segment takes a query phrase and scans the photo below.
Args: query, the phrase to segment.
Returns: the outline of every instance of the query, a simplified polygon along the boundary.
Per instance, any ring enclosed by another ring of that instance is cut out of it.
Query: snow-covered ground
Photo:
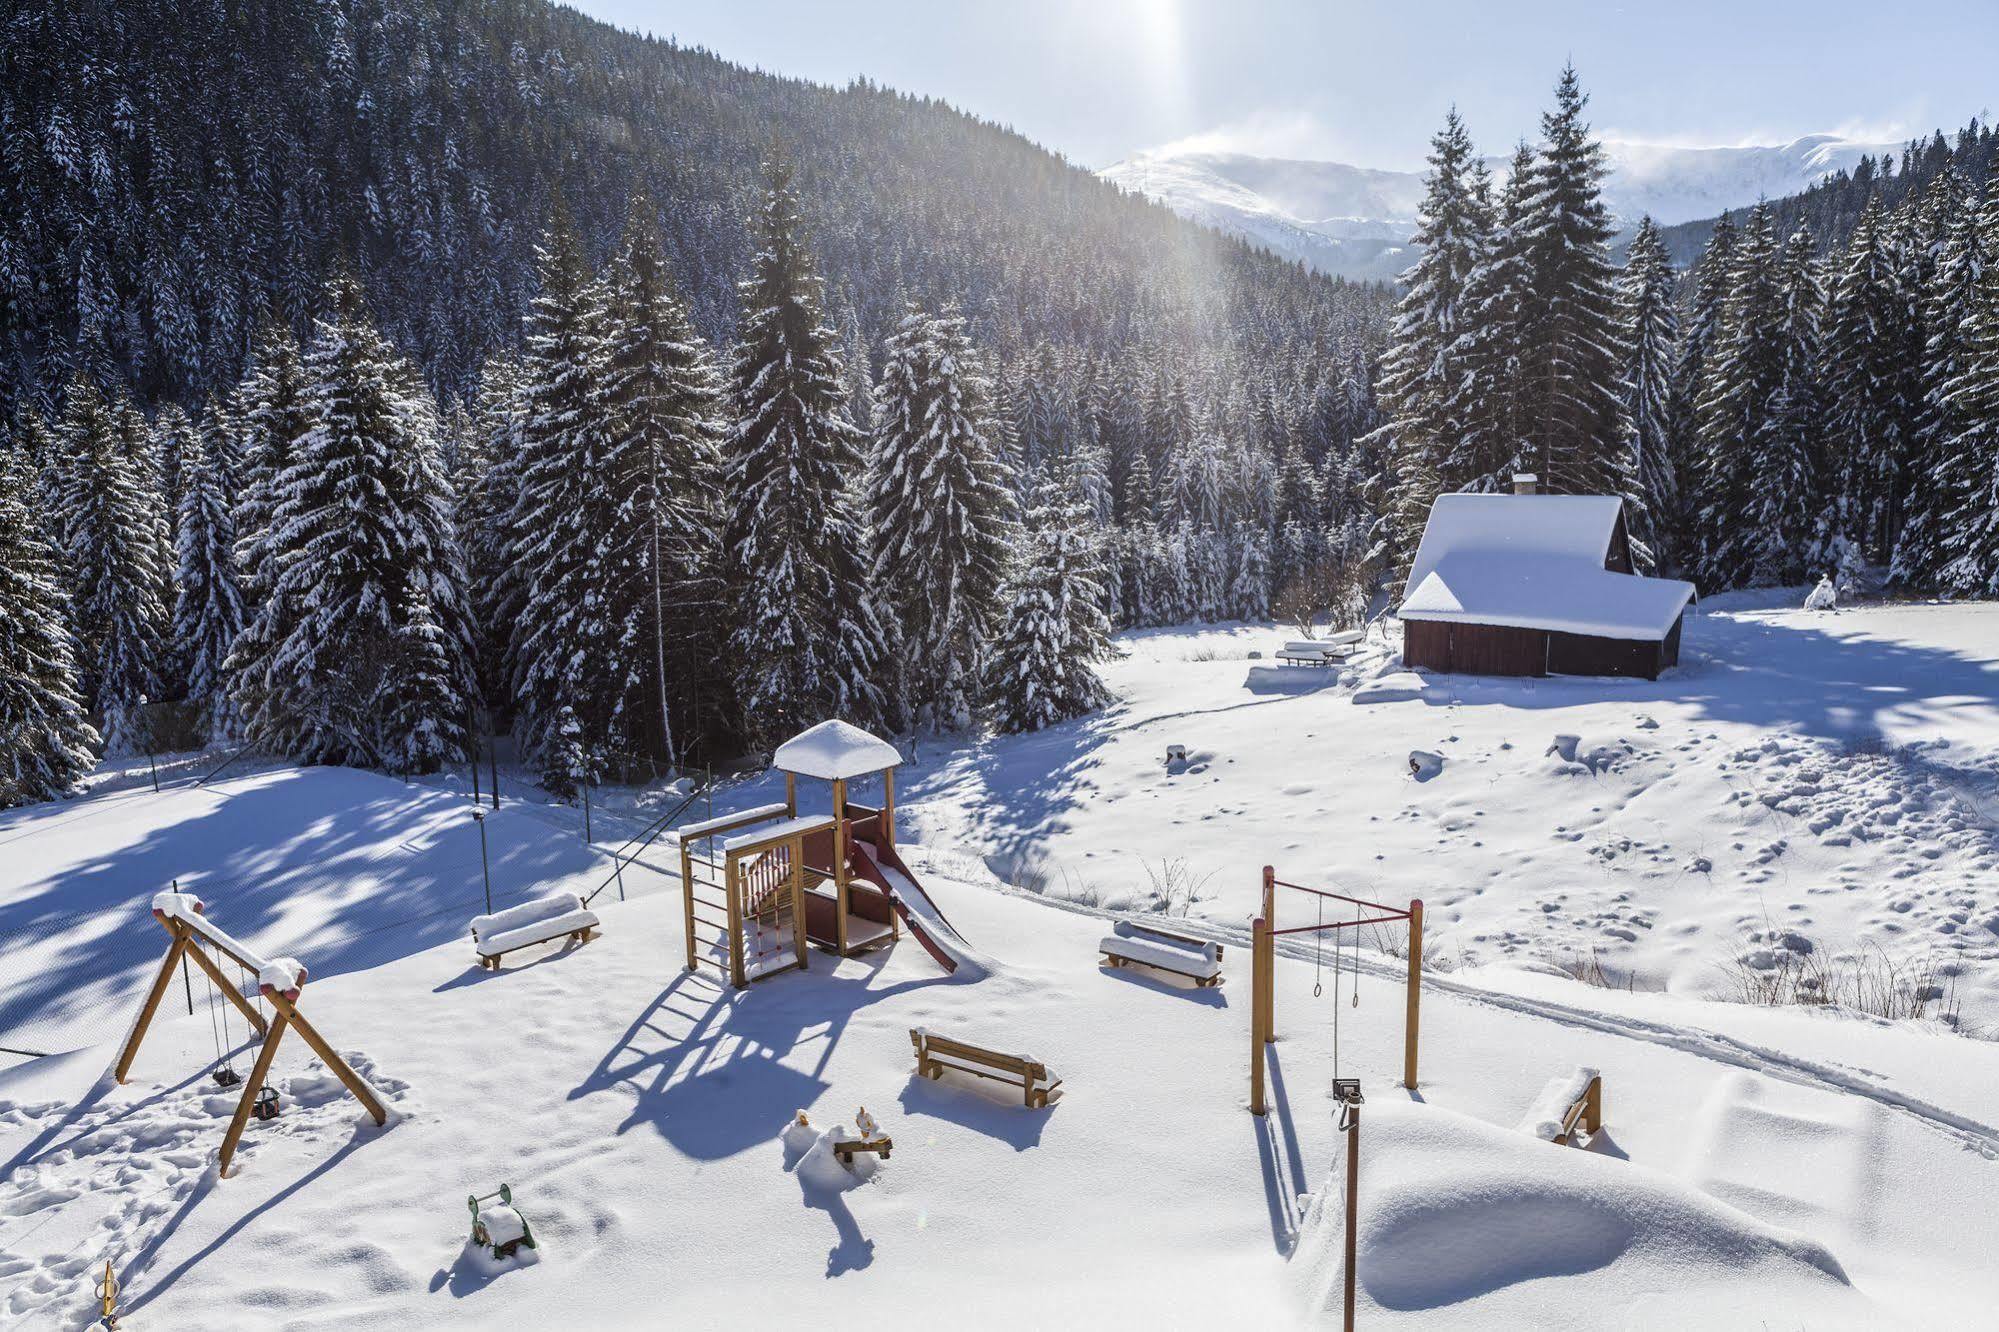
[[[681,914],[663,874],[598,899],[603,937],[478,970],[462,927],[484,904],[464,795],[346,771],[262,774],[211,792],[126,790],[0,816],[0,1006],[100,1044],[0,1071],[0,1324],[83,1327],[103,1261],[122,1273],[128,1327],[763,1324],[805,1318],[835,1325],[1324,1322],[1338,1317],[1340,1162],[1329,1083],[1337,1071],[1364,1080],[1360,1318],[1366,1326],[1978,1326],[1999,1302],[1987,1239],[1999,1224],[1999,1046],[1924,1024],[1719,1002],[1733,959],[1866,942],[1950,958],[1967,1027],[1995,1016],[1994,778],[1999,607],[1894,606],[1812,616],[1739,604],[1690,623],[1683,668],[1656,684],[1417,677],[1365,659],[1346,673],[1274,667],[1271,626],[1129,635],[1114,712],[1033,737],[924,750],[898,786],[911,868],[992,966],[975,984],[947,978],[913,945],[731,992],[681,970]],[[101,1036],[91,1003],[128,1011],[164,938],[144,906],[167,877],[210,897],[216,920],[261,950],[297,954],[313,968],[300,1006],[380,1089],[392,1118],[377,1129],[296,1041],[277,1060],[284,1115],[252,1126],[227,1181],[211,1165],[232,1100],[205,1079],[214,1037],[205,1009],[157,1025],[125,1087],[103,1079],[119,1030]],[[1246,1113],[1249,970],[1243,930],[1266,861],[1290,879],[1430,908],[1420,1095],[1400,1091],[1401,997],[1393,959],[1364,955],[1358,1008],[1329,984],[1307,936],[1283,941],[1270,1117]],[[502,905],[537,885],[588,889],[633,821],[613,812],[585,848],[571,811],[512,801],[487,828]],[[1102,911],[1159,908],[1228,947],[1219,991],[1096,965]],[[978,1083],[913,1079],[913,1025],[1045,1060],[1065,1082],[1045,1113]],[[1554,1147],[1515,1130],[1548,1079],[1583,1064],[1603,1070],[1608,1128],[1584,1150]],[[794,1111],[849,1125],[864,1104],[897,1144],[872,1179],[831,1177],[781,1136]],[[527,1261],[496,1263],[468,1247],[465,1197],[505,1182],[542,1246]],[[1591,949],[1631,990],[1582,986],[1543,965]],[[762,804],[770,781],[731,787],[730,806]],[[1417,748],[1445,757],[1422,781],[1408,771]]]

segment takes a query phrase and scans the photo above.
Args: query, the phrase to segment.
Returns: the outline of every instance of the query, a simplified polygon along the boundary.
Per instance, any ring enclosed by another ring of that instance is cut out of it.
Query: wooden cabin
[[[1437,671],[1519,676],[1600,675],[1654,678],[1678,662],[1684,612],[1696,593],[1691,582],[1635,575],[1622,503],[1617,496],[1535,494],[1534,477],[1522,475],[1513,494],[1445,494],[1433,503],[1398,613],[1404,627],[1404,664]]]

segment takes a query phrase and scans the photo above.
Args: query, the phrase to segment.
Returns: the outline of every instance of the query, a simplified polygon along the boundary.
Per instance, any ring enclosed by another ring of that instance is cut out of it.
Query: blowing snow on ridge
[[[1169,151],[1141,153],[1099,171],[1100,177],[1163,204],[1182,217],[1231,233],[1324,272],[1358,278],[1391,278],[1410,262],[1407,246],[1423,191],[1422,172],[1371,169],[1335,162],[1299,160],[1220,152]],[[1850,170],[1862,157],[1898,153],[1899,143],[1856,141],[1832,134],[1813,134],[1782,145],[1691,147],[1612,139],[1602,141],[1609,167],[1603,195],[1614,216],[1628,229],[1647,213],[1663,226],[1708,217],[1758,200],[1794,194],[1839,170]],[[1496,177],[1504,176],[1506,159],[1492,156],[1486,164]]]

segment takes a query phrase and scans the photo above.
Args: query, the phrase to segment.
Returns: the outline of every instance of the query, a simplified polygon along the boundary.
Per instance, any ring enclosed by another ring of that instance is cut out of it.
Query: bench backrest
[[[933,1053],[980,1064],[996,1069],[1025,1076],[1041,1076],[1045,1071],[1043,1064],[1020,1057],[1008,1055],[918,1030],[911,1030],[912,1041],[919,1054]]]
[[[475,917],[470,923],[471,933],[476,938],[521,928],[566,915],[581,909],[583,904],[577,894],[564,892],[551,895],[545,898],[520,904],[497,913]]]
[[[1128,920],[1116,921],[1113,928],[1114,933],[1127,937],[1135,937],[1155,939],[1178,946],[1205,953],[1211,949],[1217,959],[1221,954],[1221,946],[1196,937]]]

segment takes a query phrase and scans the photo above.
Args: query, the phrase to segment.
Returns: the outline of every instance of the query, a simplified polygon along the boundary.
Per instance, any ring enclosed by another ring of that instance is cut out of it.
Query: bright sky
[[[1663,0],[1625,6],[1574,0],[675,0],[568,0],[580,9],[621,26],[674,36],[746,65],[838,85],[861,73],[900,90],[936,95],[967,111],[1004,123],[1086,166],[1101,167],[1141,149],[1193,139],[1207,147],[1398,168],[1419,167],[1429,137],[1455,99],[1484,150],[1497,153],[1534,128],[1565,57],[1573,57],[1592,96],[1593,123],[1607,136],[1691,144],[1775,143],[1822,130],[1889,141],[1941,127],[1950,132],[1999,98],[1992,76],[1999,50],[1999,3],[1983,0]]]

